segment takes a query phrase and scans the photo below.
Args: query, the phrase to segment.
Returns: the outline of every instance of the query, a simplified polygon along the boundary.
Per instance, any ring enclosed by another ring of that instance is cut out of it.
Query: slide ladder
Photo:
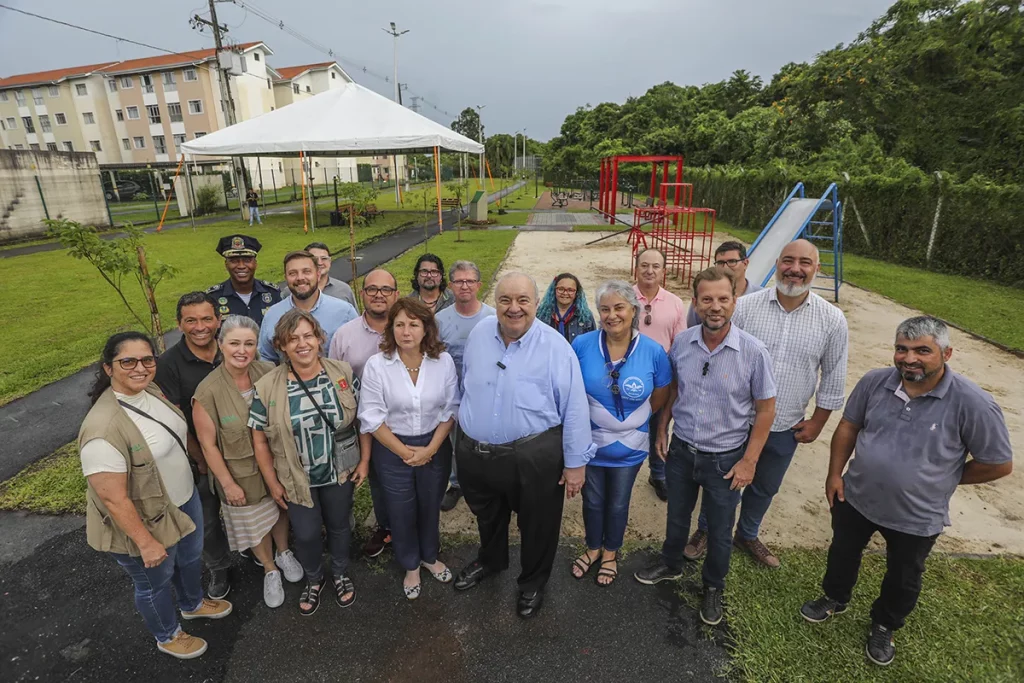
[[[835,302],[839,302],[839,291],[843,278],[842,237],[842,206],[838,196],[838,189],[835,183],[830,184],[820,198],[807,198],[804,184],[799,181],[749,249],[748,256],[750,260],[747,270],[747,279],[763,287],[774,277],[777,257],[785,245],[791,241],[802,238],[813,242],[819,249],[821,256],[821,271],[816,278],[814,289],[830,291]]]

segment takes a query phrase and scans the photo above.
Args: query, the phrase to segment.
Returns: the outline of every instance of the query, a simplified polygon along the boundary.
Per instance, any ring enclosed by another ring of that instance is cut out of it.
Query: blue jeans
[[[167,557],[160,565],[146,569],[141,558],[117,553],[110,553],[131,578],[134,584],[134,598],[136,607],[154,638],[161,643],[169,643],[179,630],[177,607],[186,612],[195,610],[202,604],[203,596],[202,582],[203,514],[198,492],[194,489],[191,498],[179,508],[192,519],[197,529],[166,549]]]
[[[770,433],[758,461],[753,482],[743,490],[739,521],[736,530],[737,535],[744,540],[753,540],[758,537],[760,525],[774,497],[777,493],[794,455],[798,444],[793,431],[788,429],[783,431]],[[698,522],[698,530],[707,531],[707,523],[703,501]]]
[[[622,467],[611,467],[586,465],[586,483],[582,490],[583,500],[583,515],[587,548],[593,550],[604,548],[610,551],[617,551],[621,548],[628,517],[632,488],[642,462],[632,466]]]
[[[704,585],[721,589],[725,586],[724,579],[728,572],[732,546],[731,534],[735,518],[735,511],[740,499],[740,490],[730,490],[731,481],[722,477],[742,458],[746,445],[731,451],[716,453],[697,451],[677,437],[673,435],[666,463],[666,483],[668,498],[666,537],[662,551],[663,562],[673,570],[680,571],[684,560],[683,551],[689,537],[690,521],[701,488],[709,525],[708,547],[702,574]]]
[[[249,210],[250,214],[249,223],[250,227],[253,223],[254,218],[258,224],[263,224],[260,216],[259,209],[258,205],[256,206],[249,206]]]
[[[662,411],[658,411],[652,415],[649,424],[649,449],[648,464],[651,478],[658,480],[665,481],[665,462],[656,454],[657,425]],[[667,406],[661,410],[671,410],[671,406]]]

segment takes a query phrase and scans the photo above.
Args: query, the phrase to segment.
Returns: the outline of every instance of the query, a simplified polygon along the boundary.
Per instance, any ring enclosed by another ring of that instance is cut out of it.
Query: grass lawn
[[[6,482],[0,484],[0,510],[25,510],[45,514],[85,513],[85,498],[86,482],[82,473],[77,444],[73,442],[27,468]]]
[[[0,367],[0,405],[71,374],[96,360],[105,338],[118,329],[140,329],[114,291],[89,263],[70,258],[64,250],[0,259],[0,319],[10,322],[0,327],[0,355],[5,361]],[[348,228],[325,228],[304,235],[301,216],[268,216],[263,225],[250,227],[236,219],[198,227],[195,233],[186,227],[146,236],[147,254],[150,264],[161,260],[182,270],[176,277],[161,283],[156,291],[165,330],[175,327],[174,306],[181,294],[208,287],[227,278],[223,260],[214,251],[218,238],[237,230],[257,237],[263,245],[257,276],[275,283],[283,279],[282,255],[315,239],[325,241],[333,251],[348,248]],[[408,215],[386,215],[365,227],[357,227],[357,241],[361,244],[386,234],[411,221]],[[136,311],[146,311],[140,289],[133,285],[127,294]],[[46,285],[26,289],[27,283],[38,282],[44,272]]]
[[[825,550],[793,549],[780,552],[782,568],[768,572],[743,555],[734,552],[726,595],[727,642],[733,657],[728,674],[731,680],[757,682],[821,681],[866,682],[983,681],[987,683],[1020,681],[1024,675],[1024,559],[1005,557],[973,559],[935,555],[928,559],[921,598],[905,627],[896,633],[896,660],[885,669],[868,662],[863,651],[870,622],[870,606],[878,592],[885,567],[884,555],[866,555],[849,611],[822,624],[809,624],[797,612],[804,601],[818,597],[825,564]],[[699,606],[699,575],[687,583],[686,603]]]
[[[1011,311],[1024,311],[1024,290],[1000,285],[977,279],[939,273],[898,265],[853,254],[844,254],[844,279],[849,283],[888,297],[904,305],[943,319],[972,332],[1012,348],[1024,350],[1024,315],[1013,315]],[[757,236],[756,232],[734,228],[723,221],[716,221],[716,232],[726,232],[750,244]]]

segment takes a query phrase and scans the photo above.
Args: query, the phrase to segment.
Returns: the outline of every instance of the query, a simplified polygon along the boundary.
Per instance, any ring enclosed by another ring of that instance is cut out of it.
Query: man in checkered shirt
[[[738,298],[733,323],[766,345],[771,358],[778,391],[775,418],[751,484],[745,488],[734,543],[763,565],[776,569],[781,562],[758,538],[759,528],[773,498],[778,491],[799,443],[810,443],[816,439],[833,411],[841,409],[844,403],[848,350],[848,332],[846,319],[841,310],[810,290],[820,266],[818,250],[811,242],[802,239],[789,243],[782,251],[776,263],[776,286]],[[707,545],[707,521],[702,508],[697,528],[684,549],[684,556],[694,560],[704,555]],[[816,406],[811,418],[806,418],[806,409],[813,396]]]

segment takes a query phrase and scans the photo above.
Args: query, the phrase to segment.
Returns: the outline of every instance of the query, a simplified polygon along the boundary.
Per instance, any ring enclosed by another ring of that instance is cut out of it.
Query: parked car
[[[113,183],[108,182],[104,183],[104,190],[105,196],[108,201],[130,201],[134,196],[142,191],[141,185],[133,181],[121,180],[117,182],[117,191],[115,192]]]

